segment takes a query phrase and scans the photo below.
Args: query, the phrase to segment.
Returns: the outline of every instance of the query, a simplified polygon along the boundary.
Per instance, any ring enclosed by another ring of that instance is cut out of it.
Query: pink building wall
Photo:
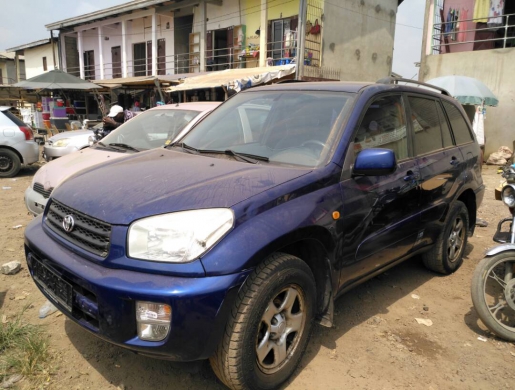
[[[467,19],[473,19],[475,0],[445,0],[444,5],[444,22],[447,22],[447,16],[450,9],[457,9],[460,11],[459,20],[463,20],[463,10],[467,11]],[[455,44],[446,46],[442,53],[453,53],[471,51],[473,50],[474,43],[465,43],[461,44]],[[469,42],[474,40],[475,32],[470,32],[462,33],[456,32],[456,40],[451,40],[451,33],[449,36],[449,43],[464,42]],[[472,30],[476,28],[476,23],[469,21],[467,22],[460,22],[460,30]],[[464,23],[464,26],[461,25]]]

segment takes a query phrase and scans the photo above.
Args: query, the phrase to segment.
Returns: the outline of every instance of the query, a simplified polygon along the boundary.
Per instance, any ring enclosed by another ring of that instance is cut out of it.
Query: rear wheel
[[[301,360],[311,332],[315,311],[316,288],[313,275],[308,265],[298,258],[287,254],[274,254],[265,260],[248,278],[240,292],[227,324],[223,340],[210,360],[214,372],[225,385],[232,389],[275,389],[289,378]]]
[[[433,248],[422,255],[425,266],[430,270],[444,274],[450,274],[456,271],[463,263],[463,254],[467,244],[469,223],[469,217],[467,207],[460,201],[455,201],[450,207],[443,230],[441,231]]]
[[[16,153],[8,149],[0,149],[0,177],[8,178],[16,175],[19,171],[21,167],[21,163],[20,159]]]

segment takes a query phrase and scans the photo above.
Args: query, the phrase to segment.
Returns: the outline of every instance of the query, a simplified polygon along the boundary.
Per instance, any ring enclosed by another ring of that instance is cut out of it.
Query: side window
[[[410,97],[408,98],[411,109],[411,118],[413,126],[414,136],[415,155],[420,155],[432,152],[443,148],[443,144],[439,115],[438,116],[436,101],[432,99],[421,98],[417,97]]]
[[[452,138],[451,131],[448,125],[447,120],[443,111],[441,104],[437,103],[437,108],[440,120],[441,127],[442,131],[443,144],[444,148],[450,147],[454,146]]]
[[[470,142],[474,139],[465,120],[461,113],[455,106],[450,103],[443,101],[444,107],[449,119],[456,143],[458,145]]]
[[[371,148],[386,148],[394,151],[397,160],[402,160],[408,158],[408,147],[405,116],[401,96],[399,95],[393,95],[391,96],[385,96],[374,100],[367,110],[362,120],[355,138],[355,152]]]

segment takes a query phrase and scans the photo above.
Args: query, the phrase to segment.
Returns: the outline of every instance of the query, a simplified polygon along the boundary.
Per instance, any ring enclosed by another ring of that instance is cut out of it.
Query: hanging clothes
[[[489,27],[493,27],[502,26],[503,24],[503,20],[502,16],[504,13],[504,0],[490,0],[489,16],[488,23],[487,23]]]
[[[467,33],[466,31],[468,28],[468,21],[466,21],[468,18],[468,9],[462,9],[460,13],[461,17],[461,22],[460,20],[458,31],[459,31],[457,40],[459,41],[457,42],[465,42]]]
[[[446,22],[444,30],[446,34],[448,34],[452,32],[452,26],[453,18],[452,9],[449,9],[447,16]]]
[[[473,19],[474,18],[474,22],[476,22],[487,23],[490,9],[490,6],[491,0],[476,0],[475,2]]]

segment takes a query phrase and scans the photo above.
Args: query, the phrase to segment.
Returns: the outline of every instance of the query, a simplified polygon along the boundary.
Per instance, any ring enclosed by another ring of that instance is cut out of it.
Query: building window
[[[42,58],[43,62],[43,70],[46,71],[47,71],[47,58],[45,57]]]
[[[269,21],[268,45],[269,55],[271,57],[275,60],[279,60],[288,58],[295,57],[296,53],[296,38],[298,23],[298,16],[294,16],[292,17]],[[277,65],[281,64],[276,61]]]
[[[94,80],[95,78],[95,67],[94,56],[94,52],[95,51],[91,50],[89,51],[85,51],[84,54],[84,69],[85,79],[88,80]]]
[[[1,86],[4,82],[3,83],[3,78],[2,69],[0,69],[0,84]]]

